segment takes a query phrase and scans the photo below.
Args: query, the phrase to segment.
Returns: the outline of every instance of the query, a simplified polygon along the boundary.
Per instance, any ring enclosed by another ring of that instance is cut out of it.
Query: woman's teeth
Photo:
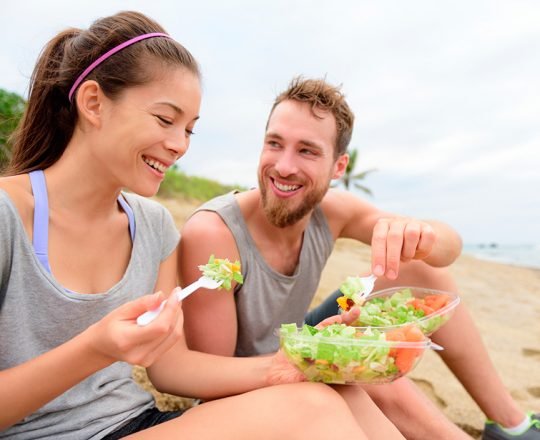
[[[144,162],[146,163],[153,168],[161,172],[161,173],[165,173],[167,169],[167,167],[159,162],[147,158],[143,158]]]
[[[285,185],[281,184],[276,181],[274,181],[274,185],[281,191],[288,192],[298,190],[296,189],[300,188],[300,185]]]

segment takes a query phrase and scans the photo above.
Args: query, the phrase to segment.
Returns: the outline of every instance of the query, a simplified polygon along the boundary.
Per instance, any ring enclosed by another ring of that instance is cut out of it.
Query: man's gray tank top
[[[321,207],[316,207],[305,231],[298,265],[293,275],[287,276],[272,269],[265,261],[250,234],[233,192],[218,197],[202,205],[197,211],[203,210],[216,212],[223,220],[233,235],[240,255],[244,283],[235,288],[238,334],[235,356],[249,356],[274,352],[279,348],[279,338],[273,333],[283,323],[295,323],[301,325],[318,286],[323,268],[333,249],[334,241]]]

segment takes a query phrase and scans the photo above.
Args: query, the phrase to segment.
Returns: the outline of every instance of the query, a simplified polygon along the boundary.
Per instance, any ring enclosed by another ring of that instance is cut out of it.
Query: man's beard
[[[329,187],[316,188],[306,193],[299,206],[293,209],[289,208],[288,204],[286,200],[281,200],[276,198],[271,202],[268,197],[268,190],[259,176],[259,187],[261,192],[263,208],[267,218],[275,227],[284,228],[293,225],[310,213],[323,199]]]

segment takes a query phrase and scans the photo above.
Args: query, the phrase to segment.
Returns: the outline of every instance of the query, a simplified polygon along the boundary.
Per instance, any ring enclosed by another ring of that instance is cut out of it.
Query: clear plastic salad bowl
[[[437,330],[449,320],[460,301],[459,297],[456,293],[417,287],[393,287],[370,294],[364,304],[360,307],[361,311],[360,316],[352,325],[360,327],[370,326],[382,330],[388,327],[397,327],[415,323],[427,337]]]
[[[348,327],[342,324],[334,324],[320,330],[308,325],[299,328],[294,324],[284,324],[278,331],[281,349],[289,361],[306,376],[308,381],[338,384],[374,384],[387,383],[395,380],[411,371],[422,356],[426,348],[442,349],[423,334],[414,324],[389,331],[382,331],[377,329]]]

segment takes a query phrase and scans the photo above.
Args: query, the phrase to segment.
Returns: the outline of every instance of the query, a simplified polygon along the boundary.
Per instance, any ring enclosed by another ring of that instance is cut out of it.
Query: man
[[[346,192],[328,189],[331,180],[342,176],[348,161],[346,151],[351,138],[354,116],[340,91],[323,81],[297,78],[277,97],[268,120],[258,172],[259,188],[241,193],[221,196],[205,204],[188,220],[183,229],[179,273],[184,284],[191,283],[200,276],[197,266],[206,262],[210,254],[241,261],[245,282],[234,289],[234,296],[201,290],[184,303],[186,335],[191,348],[222,355],[251,356],[273,352],[279,347],[273,331],[282,323],[302,322],[318,285],[322,271],[337,238],[352,238],[372,245],[372,271],[378,278],[376,290],[395,285],[418,285],[443,290],[458,290],[445,268],[461,253],[461,239],[453,229],[441,222],[415,220],[384,212]],[[434,341],[446,347],[441,356],[490,419],[524,432],[524,438],[508,433],[496,424],[490,424],[484,438],[540,439],[540,432],[515,404],[494,370],[479,336],[465,308],[461,304],[450,322],[433,336]],[[365,386],[368,393],[407,438],[463,438],[465,434],[445,418],[432,403],[425,398],[407,378],[387,385]],[[362,411],[355,403],[354,387],[341,387],[353,411]],[[319,318],[333,313],[327,309]]]

